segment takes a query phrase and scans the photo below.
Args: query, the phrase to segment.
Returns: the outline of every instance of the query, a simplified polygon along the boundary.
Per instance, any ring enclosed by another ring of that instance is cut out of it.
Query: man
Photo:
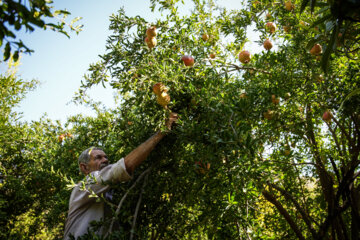
[[[97,199],[89,196],[92,194],[100,195],[104,193],[106,194],[110,187],[105,183],[110,182],[114,183],[126,181],[130,179],[133,172],[147,157],[154,148],[165,135],[165,133],[159,131],[131,152],[124,158],[113,164],[109,164],[108,158],[102,149],[94,147],[85,150],[79,157],[79,168],[86,176],[88,183],[85,190],[84,191],[79,183],[73,190],[70,198],[68,216],[65,225],[64,239],[70,239],[70,235],[76,238],[87,233],[90,225],[90,222],[104,219],[104,201],[96,201]],[[170,131],[172,125],[177,119],[177,114],[171,113],[166,124],[167,127]],[[106,228],[102,228],[96,233],[100,235],[105,234]]]

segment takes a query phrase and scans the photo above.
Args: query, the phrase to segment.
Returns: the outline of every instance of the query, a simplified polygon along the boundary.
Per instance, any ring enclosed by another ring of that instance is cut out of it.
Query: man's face
[[[88,170],[89,174],[91,172],[100,170],[105,167],[109,164],[108,159],[105,153],[101,150],[92,150],[90,154],[90,159],[87,165]]]

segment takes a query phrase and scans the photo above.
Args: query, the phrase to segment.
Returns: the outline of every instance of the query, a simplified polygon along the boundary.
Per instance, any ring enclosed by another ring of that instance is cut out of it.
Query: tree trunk
[[[352,220],[351,225],[351,239],[354,240],[360,239],[360,204],[359,199],[360,201],[360,185],[356,188],[352,188],[351,191],[351,216]]]

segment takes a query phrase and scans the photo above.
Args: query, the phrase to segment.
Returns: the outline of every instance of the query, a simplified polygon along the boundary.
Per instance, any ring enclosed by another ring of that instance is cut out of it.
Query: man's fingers
[[[179,117],[177,113],[170,113],[169,119],[172,121],[176,121]]]
[[[168,119],[166,121],[166,125],[169,130],[171,130],[172,125],[176,123],[178,118],[179,118],[178,114],[176,113],[171,112],[169,115]]]
[[[173,112],[171,112],[169,118],[176,118],[177,119],[178,118],[178,114]]]

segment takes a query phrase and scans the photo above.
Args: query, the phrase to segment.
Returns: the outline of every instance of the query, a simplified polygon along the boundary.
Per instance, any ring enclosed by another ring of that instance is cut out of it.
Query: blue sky
[[[109,16],[116,12],[122,7],[124,7],[126,14],[130,16],[140,15],[148,21],[153,22],[161,16],[157,13],[152,13],[149,8],[150,0],[54,0],[54,5],[55,9],[66,9],[72,13],[68,18],[69,21],[74,18],[79,16],[83,18],[79,23],[84,24],[83,31],[78,34],[72,33],[70,40],[64,35],[47,30],[36,29],[33,33],[19,33],[19,36],[27,46],[35,51],[32,55],[24,54],[21,59],[21,64],[18,72],[21,78],[25,80],[38,79],[41,83],[35,91],[29,93],[16,110],[23,113],[22,121],[36,121],[46,114],[50,118],[54,120],[59,120],[64,123],[68,117],[80,113],[87,115],[93,115],[90,109],[83,106],[78,106],[71,102],[75,92],[79,89],[80,83],[90,64],[99,61],[98,55],[104,54],[106,39],[112,32],[108,31],[109,21]],[[99,87],[94,89],[89,93],[93,99],[102,101],[107,107],[114,107],[113,92],[110,88],[105,89]],[[241,1],[237,0],[222,0],[221,2],[224,6],[241,8]],[[0,71],[4,71],[4,67],[0,67]]]

